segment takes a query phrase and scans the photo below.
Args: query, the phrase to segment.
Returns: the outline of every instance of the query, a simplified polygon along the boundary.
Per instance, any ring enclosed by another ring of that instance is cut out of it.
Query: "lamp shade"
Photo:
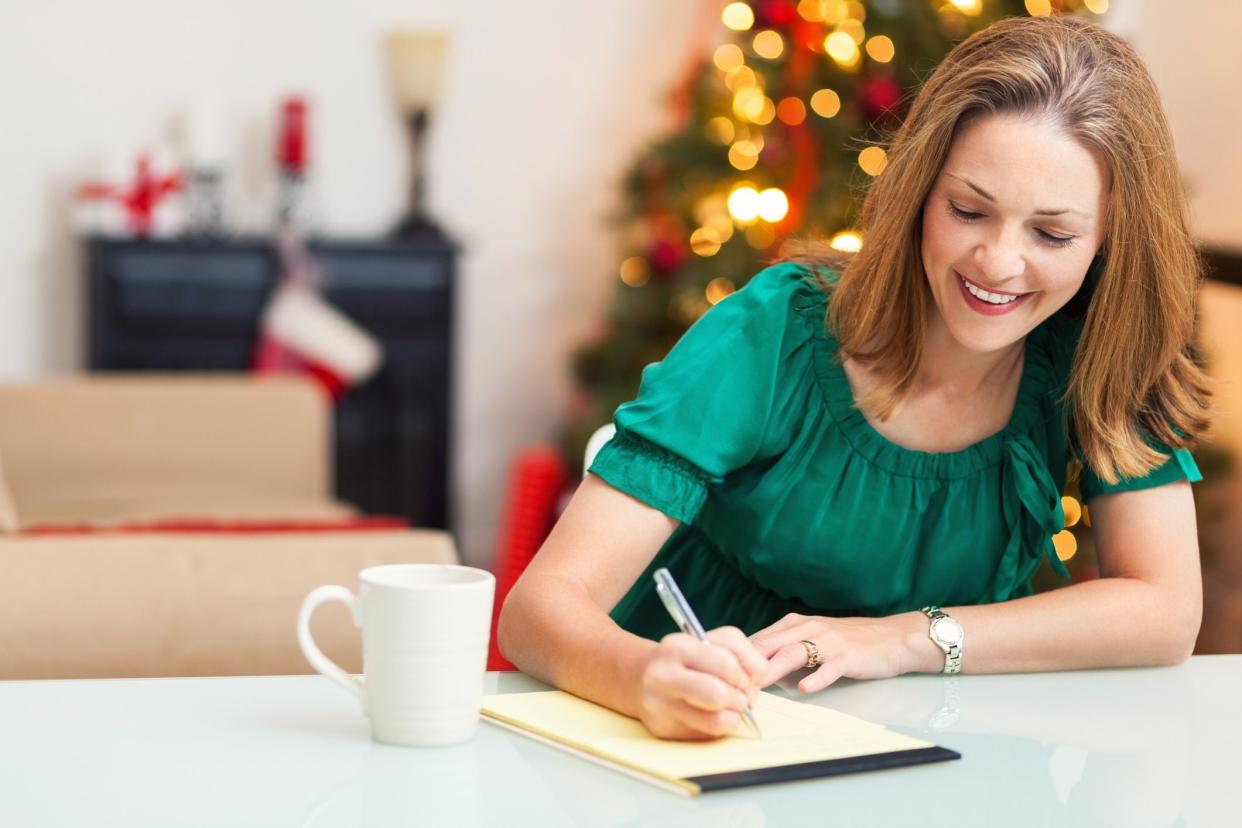
[[[399,108],[404,112],[426,111],[434,108],[438,97],[445,53],[449,42],[449,35],[444,31],[429,29],[404,29],[392,32],[386,37],[385,44],[392,76],[393,89]]]

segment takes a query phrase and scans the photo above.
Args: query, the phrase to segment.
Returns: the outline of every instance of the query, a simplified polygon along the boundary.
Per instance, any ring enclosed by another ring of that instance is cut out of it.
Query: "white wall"
[[[664,91],[683,69],[696,0],[492,0],[359,0],[355,2],[110,0],[105,3],[0,1],[0,381],[70,370],[81,365],[80,262],[65,203],[73,178],[99,160],[128,162],[138,150],[166,133],[168,120],[195,98],[216,97],[229,144],[235,217],[252,226],[270,147],[270,122],[280,96],[293,90],[309,93],[314,108],[312,140],[322,227],[328,233],[370,236],[386,229],[404,207],[408,158],[388,90],[380,38],[393,25],[442,24],[457,33],[431,145],[430,195],[434,212],[464,245],[459,287],[456,482],[459,540],[468,561],[491,559],[509,460],[520,447],[555,434],[569,389],[565,354],[605,309],[613,283],[613,239],[602,218],[618,197],[617,179],[642,143],[665,123]]]
[[[1238,49],[1237,38],[1242,29],[1242,4],[1232,0],[1198,0],[1174,4],[1163,0],[1111,0],[1109,27],[1132,40],[1145,60],[1161,92],[1170,123],[1191,205],[1193,229],[1197,238],[1207,243],[1242,251],[1242,144],[1237,139],[1242,133],[1242,110],[1236,88],[1237,79],[1242,78],[1242,49]]]
[[[167,120],[197,97],[215,96],[228,131],[235,214],[252,225],[264,176],[272,112],[283,93],[301,90],[313,98],[314,156],[323,229],[336,235],[377,235],[403,207],[408,159],[389,96],[379,39],[390,25],[442,24],[457,32],[441,110],[434,125],[430,188],[434,211],[463,243],[458,346],[456,481],[459,540],[467,561],[491,559],[509,460],[518,448],[554,434],[570,387],[565,360],[573,342],[601,316],[613,287],[613,239],[602,218],[618,197],[617,180],[641,143],[665,123],[664,93],[683,70],[699,0],[356,0],[350,3],[288,0],[0,1],[0,381],[70,370],[81,364],[80,262],[68,220],[65,195],[77,175],[97,159],[126,159],[166,132]],[[1147,0],[1113,0],[1112,25],[1138,43],[1162,89],[1192,193],[1196,232],[1205,239],[1242,248],[1242,148],[1242,112],[1230,83],[1242,74],[1242,55],[1231,34],[1242,29],[1242,4],[1219,0],[1174,5]]]

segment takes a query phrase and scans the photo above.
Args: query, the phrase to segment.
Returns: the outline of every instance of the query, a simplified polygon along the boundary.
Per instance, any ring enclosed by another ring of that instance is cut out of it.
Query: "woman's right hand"
[[[733,732],[741,722],[741,713],[755,702],[768,662],[742,632],[734,627],[724,627],[708,632],[709,644],[683,633],[670,634],[662,639],[646,664],[640,683],[639,719],[658,738],[688,740],[714,739]]]

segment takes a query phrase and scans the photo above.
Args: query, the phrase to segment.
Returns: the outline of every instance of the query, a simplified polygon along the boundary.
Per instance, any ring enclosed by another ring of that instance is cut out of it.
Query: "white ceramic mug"
[[[484,570],[461,566],[431,564],[402,564],[366,568],[358,575],[361,586],[357,597],[343,586],[329,585],[314,589],[303,602],[298,621],[298,639],[303,653],[315,669],[357,697],[370,721],[373,739],[385,743],[420,746],[455,744],[470,739],[477,728],[486,664],[495,582],[494,575]],[[312,639],[309,620],[316,607],[331,600],[346,604],[362,633],[364,681],[359,681],[326,657]]]

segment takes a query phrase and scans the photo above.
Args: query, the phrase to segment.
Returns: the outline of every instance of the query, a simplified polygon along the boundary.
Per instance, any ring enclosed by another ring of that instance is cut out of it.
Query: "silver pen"
[[[655,581],[657,594],[679,628],[685,633],[693,636],[706,643],[711,644],[704,629],[678,587],[671,574],[665,567],[655,570],[653,577]],[[743,711],[742,716],[757,738],[763,738],[757,723],[749,707]]]

